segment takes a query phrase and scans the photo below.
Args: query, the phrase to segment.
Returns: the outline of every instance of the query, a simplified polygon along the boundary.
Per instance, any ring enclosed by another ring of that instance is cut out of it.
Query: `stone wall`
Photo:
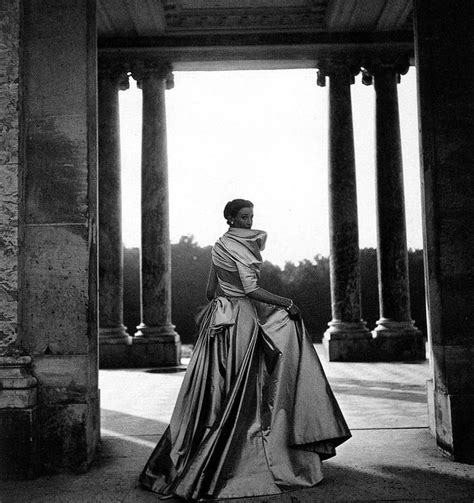
[[[17,305],[18,289],[17,285],[18,259],[18,162],[19,140],[19,63],[20,17],[20,0],[1,0],[0,5],[0,355],[11,352],[12,343],[16,341],[17,335]]]
[[[31,358],[27,356],[20,356],[17,342],[19,321],[18,285],[19,267],[19,255],[20,185],[19,164],[21,144],[20,136],[21,92],[20,72],[21,0],[0,0],[0,479],[9,478],[29,478],[36,475],[37,457],[37,395],[36,380],[31,374]]]

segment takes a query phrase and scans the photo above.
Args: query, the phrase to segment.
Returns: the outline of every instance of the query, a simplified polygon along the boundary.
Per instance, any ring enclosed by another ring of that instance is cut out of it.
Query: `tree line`
[[[329,273],[329,258],[317,254],[313,260],[304,260],[296,264],[288,261],[283,268],[266,261],[262,264],[260,285],[277,294],[292,298],[297,305],[301,308],[307,329],[314,341],[320,341],[331,318],[330,284]],[[196,315],[206,304],[205,291],[209,269],[211,246],[201,247],[194,240],[192,236],[183,236],[178,243],[171,245],[172,267],[172,318],[183,343],[193,343],[197,334],[195,319]],[[373,329],[379,317],[377,267],[376,248],[365,248],[360,251],[361,293],[362,315],[369,329]],[[124,322],[130,334],[135,334],[140,317],[139,248],[125,248],[124,253]],[[424,288],[423,257],[422,250],[410,250],[408,254],[409,261],[410,291],[412,316],[418,328],[426,334],[425,293]]]

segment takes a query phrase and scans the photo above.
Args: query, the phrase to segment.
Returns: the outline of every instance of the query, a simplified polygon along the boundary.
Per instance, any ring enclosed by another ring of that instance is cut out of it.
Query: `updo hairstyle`
[[[235,199],[228,202],[225,206],[223,213],[228,225],[232,225],[231,224],[232,219],[236,217],[237,213],[243,208],[249,208],[247,207],[253,208],[254,205],[251,201],[243,199]]]

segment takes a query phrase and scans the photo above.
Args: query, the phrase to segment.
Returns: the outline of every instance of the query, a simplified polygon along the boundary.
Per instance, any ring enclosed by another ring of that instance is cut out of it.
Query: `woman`
[[[176,495],[189,500],[267,495],[313,486],[322,480],[321,460],[335,455],[335,447],[350,437],[350,433],[327,381],[316,353],[305,331],[298,308],[292,300],[272,293],[258,286],[259,270],[262,262],[260,251],[265,248],[266,232],[251,229],[253,221],[253,203],[237,198],[226,205],[224,215],[230,227],[212,248],[212,262],[207,289],[209,304],[201,314],[198,339],[174,409],[170,424],[151,456],[140,477],[141,485],[162,495]]]

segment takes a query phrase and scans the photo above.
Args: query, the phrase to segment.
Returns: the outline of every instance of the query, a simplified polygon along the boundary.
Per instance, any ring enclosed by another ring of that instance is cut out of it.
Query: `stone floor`
[[[474,502],[474,467],[449,461],[439,453],[429,432],[425,398],[425,382],[429,373],[428,363],[329,363],[322,357],[326,372],[353,434],[353,438],[338,449],[338,455],[325,463],[325,480],[316,488],[276,496],[248,499],[226,500],[227,503],[255,501],[261,503],[295,503],[357,501],[459,501]],[[88,473],[83,475],[58,475],[30,481],[0,483],[0,503],[41,502],[47,503],[90,502],[159,502],[156,495],[143,491],[136,484],[137,476],[170,418],[173,403],[183,378],[183,372],[170,373],[147,369],[105,370],[100,372],[100,380],[102,411],[102,447],[96,463]],[[324,354],[323,346],[316,346],[320,356]]]

